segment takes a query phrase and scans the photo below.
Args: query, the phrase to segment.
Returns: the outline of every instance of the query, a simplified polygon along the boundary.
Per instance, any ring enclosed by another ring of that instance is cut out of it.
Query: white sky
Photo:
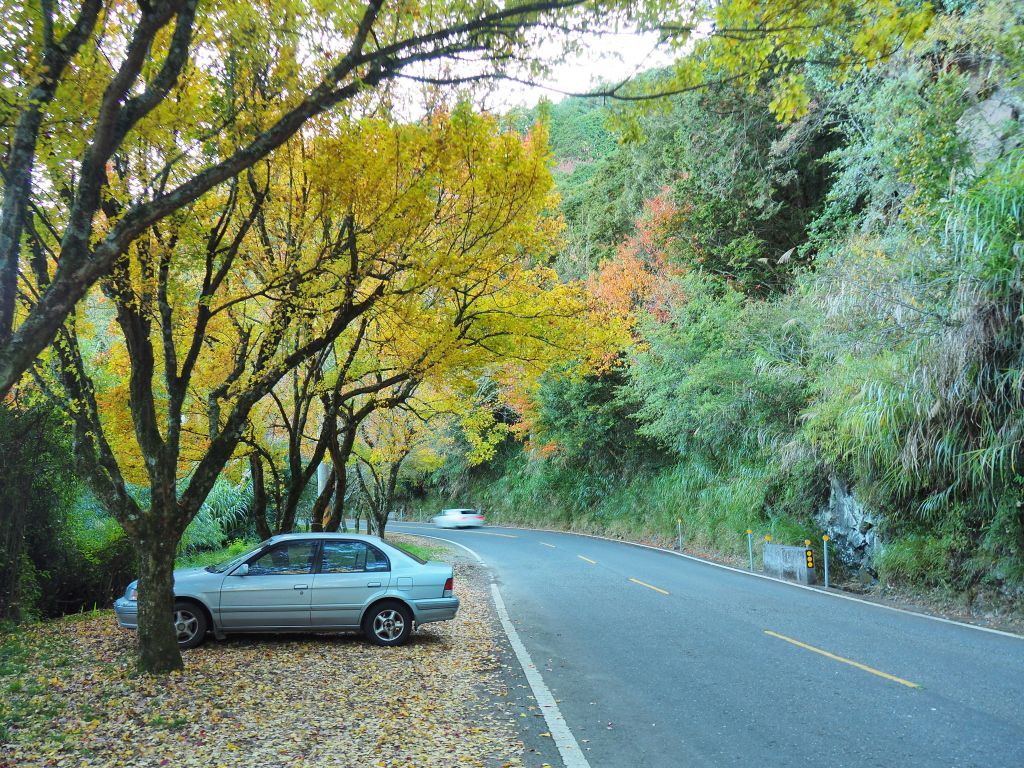
[[[625,31],[620,33],[594,33],[586,36],[581,51],[564,55],[564,60],[552,67],[549,75],[540,79],[538,85],[526,85],[507,80],[487,80],[472,87],[473,101],[477,109],[503,114],[513,107],[533,107],[542,97],[556,103],[570,94],[587,93],[602,84],[619,83],[645,70],[669,65],[675,58],[658,45],[656,35]],[[396,108],[402,119],[414,120],[428,110],[432,97],[421,91],[421,87],[410,80],[397,82],[397,92],[401,95],[391,108]],[[554,61],[563,57],[562,48],[557,42],[545,41],[536,47],[541,60]],[[440,74],[432,63],[412,73],[423,76]],[[467,71],[478,71],[468,62]],[[450,70],[441,71],[450,75]]]
[[[618,83],[645,70],[668,65],[675,58],[658,46],[656,33],[640,34],[630,31],[590,36],[586,43],[585,50],[578,54],[572,54],[563,62],[554,67],[551,75],[543,79],[544,86],[527,86],[509,82],[502,83],[496,88],[495,103],[486,105],[491,108],[502,106],[534,106],[543,96],[554,102],[560,101],[568,93],[585,93],[604,83]],[[546,54],[557,55],[558,49],[551,49],[549,44],[548,50],[542,50]]]

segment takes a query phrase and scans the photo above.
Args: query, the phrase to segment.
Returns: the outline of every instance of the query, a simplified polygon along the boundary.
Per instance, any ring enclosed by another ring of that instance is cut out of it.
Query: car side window
[[[352,573],[370,571],[386,571],[390,568],[389,563],[385,555],[377,549],[363,542],[352,541],[324,542],[320,572],[325,574],[332,573]]]
[[[315,542],[301,541],[294,541],[279,544],[253,561],[249,565],[249,575],[301,575],[311,573],[313,554],[316,546]]]

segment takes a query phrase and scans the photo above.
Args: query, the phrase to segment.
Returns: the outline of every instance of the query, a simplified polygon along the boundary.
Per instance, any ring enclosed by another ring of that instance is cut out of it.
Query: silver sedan
[[[391,646],[403,644],[417,625],[454,619],[460,602],[453,594],[453,570],[449,564],[424,561],[375,537],[355,534],[306,533],[275,536],[246,553],[218,565],[174,571],[174,623],[180,648],[192,648],[202,643],[208,631],[221,640],[226,634],[247,632],[362,631],[373,644]],[[137,629],[137,581],[133,581],[113,608],[122,627]]]

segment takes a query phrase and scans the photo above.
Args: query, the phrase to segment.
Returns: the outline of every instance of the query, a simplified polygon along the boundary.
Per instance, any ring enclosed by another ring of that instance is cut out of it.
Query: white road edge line
[[[491,586],[492,594],[500,621],[527,679],[536,700],[542,711],[550,733],[561,755],[565,768],[589,768],[589,764],[582,752],[574,736],[566,723],[554,698],[534,664],[528,652],[511,622],[497,585],[492,582]]]
[[[565,768],[591,768],[578,743],[564,719],[554,698],[532,660],[511,621],[497,585],[492,581],[491,586],[492,596],[501,625],[529,683],[533,695],[544,716],[549,731],[561,756]],[[440,537],[414,533],[414,535],[446,542],[462,548],[475,558],[478,563],[487,567],[485,562],[478,553],[461,543]]]
[[[577,536],[595,539],[642,548],[673,555],[706,565],[731,571],[740,574],[770,581],[787,586],[805,590],[821,595],[850,601],[873,607],[911,615],[929,620],[1020,640],[1024,640],[1024,635],[968,623],[862,599],[835,591],[803,585],[720,563],[668,549],[592,534],[552,529],[531,528],[506,525],[501,527],[517,530],[541,532]],[[404,525],[427,525],[422,523],[400,523]]]

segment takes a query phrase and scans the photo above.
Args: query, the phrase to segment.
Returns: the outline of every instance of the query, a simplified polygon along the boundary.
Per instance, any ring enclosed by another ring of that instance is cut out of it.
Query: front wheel
[[[371,643],[382,646],[397,646],[406,642],[412,630],[413,618],[409,609],[404,605],[396,601],[389,601],[374,606],[365,616],[363,622],[363,632]]]
[[[208,623],[204,611],[194,604],[189,602],[176,602],[174,606],[174,627],[179,648],[184,649],[190,649],[198,646],[204,641],[208,628]]]

